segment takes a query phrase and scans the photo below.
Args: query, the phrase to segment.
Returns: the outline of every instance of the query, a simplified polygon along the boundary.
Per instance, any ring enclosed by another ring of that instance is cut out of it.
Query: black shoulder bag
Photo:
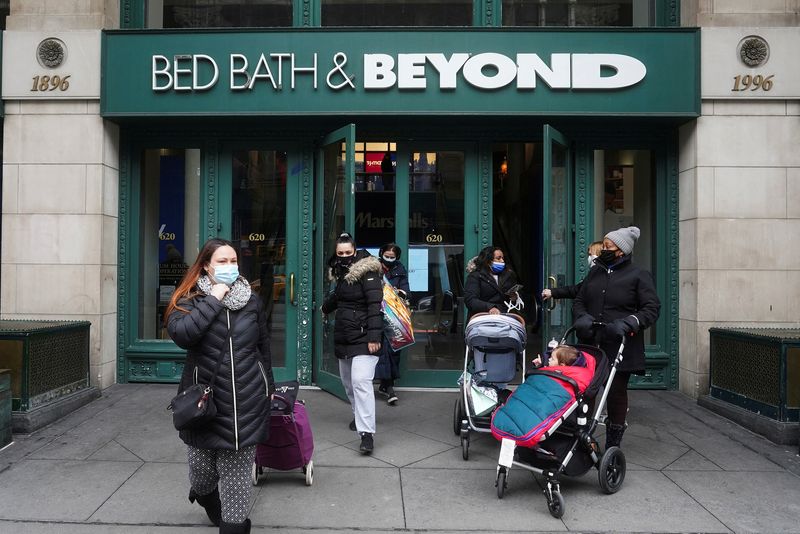
[[[174,427],[178,430],[196,429],[203,426],[216,416],[217,411],[213,396],[213,384],[215,383],[225,350],[224,346],[220,351],[212,377],[208,384],[197,383],[190,386],[182,391],[172,399],[167,409],[172,411]],[[231,335],[231,323],[229,323],[228,340]]]

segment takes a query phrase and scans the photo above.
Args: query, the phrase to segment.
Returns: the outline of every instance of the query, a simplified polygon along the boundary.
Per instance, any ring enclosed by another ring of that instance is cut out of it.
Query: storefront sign
[[[703,66],[701,93],[703,99],[800,99],[800,56],[797,52],[800,48],[800,34],[796,28],[703,28],[702,33],[702,51],[701,55]]]
[[[100,99],[100,59],[101,31],[39,32],[3,31],[2,98],[9,100],[52,99]]]
[[[103,89],[102,112],[108,116],[151,114],[169,115],[370,113],[427,113],[602,114],[695,116],[698,112],[699,42],[697,30],[649,31],[557,31],[349,32],[323,30],[275,32],[105,32],[104,37]]]

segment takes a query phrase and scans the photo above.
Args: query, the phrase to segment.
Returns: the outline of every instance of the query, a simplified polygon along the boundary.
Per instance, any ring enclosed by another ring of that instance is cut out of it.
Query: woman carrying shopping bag
[[[376,368],[375,378],[380,380],[378,394],[387,399],[387,404],[394,406],[399,400],[394,390],[394,382],[399,376],[399,366],[400,352],[393,350],[388,340],[384,339]],[[382,265],[385,280],[399,291],[407,301],[410,296],[410,292],[407,269],[400,261],[402,250],[396,243],[387,243],[379,249],[379,259]]]

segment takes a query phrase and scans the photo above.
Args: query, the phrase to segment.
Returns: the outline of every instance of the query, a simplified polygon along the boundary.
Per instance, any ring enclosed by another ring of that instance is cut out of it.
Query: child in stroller
[[[615,493],[621,486],[625,476],[626,465],[624,455],[618,447],[611,447],[602,454],[593,434],[600,422],[600,415],[607,399],[609,385],[622,358],[624,338],[609,370],[608,360],[602,349],[588,345],[566,345],[566,338],[575,328],[569,328],[548,363],[564,364],[575,354],[573,365],[559,365],[533,370],[525,381],[493,415],[491,424],[492,434],[502,443],[495,484],[501,499],[507,486],[507,476],[513,465],[543,476],[545,480],[544,492],[551,515],[561,517],[564,512],[564,500],[560,492],[559,475],[578,476],[584,474],[594,467],[598,468],[600,488],[607,493]],[[588,413],[593,409],[593,417]]]

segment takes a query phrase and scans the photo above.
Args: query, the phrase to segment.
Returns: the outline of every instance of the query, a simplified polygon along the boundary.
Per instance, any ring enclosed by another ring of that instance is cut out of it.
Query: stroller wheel
[[[309,463],[302,469],[305,474],[305,482],[306,486],[311,486],[313,483],[313,474],[314,468],[313,461],[309,459]]]
[[[548,500],[548,510],[551,515],[555,518],[560,518],[564,515],[565,506],[563,497],[559,491],[552,491],[552,498]]]
[[[502,499],[504,495],[504,492],[507,486],[507,473],[506,468],[501,466],[498,471],[495,486],[496,484],[498,499]]]
[[[462,400],[460,394],[455,402],[454,406],[453,423],[453,427],[454,435],[458,436],[460,434],[461,426],[461,422],[465,417],[464,411],[462,405]]]
[[[257,486],[259,481],[260,476],[263,472],[261,467],[257,465],[255,461],[252,463],[251,476],[253,486]]]
[[[467,437],[462,436],[461,439],[462,456],[463,460],[467,461],[469,458],[469,439],[468,435]]]
[[[611,447],[605,451],[601,458],[598,470],[599,483],[602,490],[607,494],[612,494],[617,492],[620,488],[624,480],[626,472],[626,461],[623,451],[618,447]]]

